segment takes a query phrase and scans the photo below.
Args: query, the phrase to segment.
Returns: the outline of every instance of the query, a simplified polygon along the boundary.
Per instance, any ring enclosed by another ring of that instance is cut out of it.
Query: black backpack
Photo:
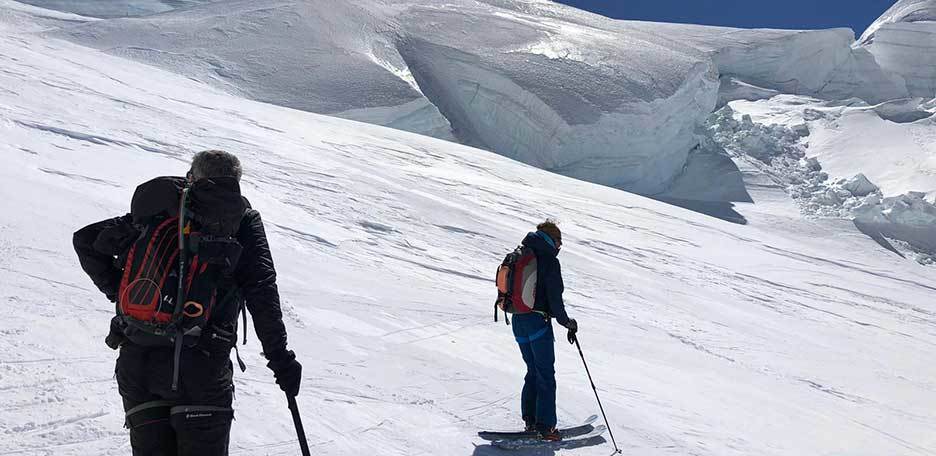
[[[236,293],[233,274],[242,250],[235,237],[243,217],[249,206],[241,195],[237,180],[233,178],[201,179],[190,186],[184,178],[161,177],[140,185],[134,194],[131,206],[132,221],[139,234],[122,257],[123,274],[120,282],[117,306],[118,324],[127,340],[137,345],[175,347],[173,390],[178,386],[178,363],[182,347],[196,345],[218,304],[230,302],[231,296],[219,296],[219,292]]]

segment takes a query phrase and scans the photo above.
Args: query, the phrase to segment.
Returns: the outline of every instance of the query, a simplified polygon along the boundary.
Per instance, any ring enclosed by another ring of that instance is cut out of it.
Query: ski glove
[[[267,366],[273,371],[276,382],[280,387],[288,396],[293,397],[297,396],[299,392],[301,378],[302,366],[296,359],[294,352],[290,350],[283,350],[270,356]]]
[[[566,326],[568,331],[567,338],[570,344],[574,344],[576,340],[576,334],[578,330],[578,325],[576,319],[570,319]]]

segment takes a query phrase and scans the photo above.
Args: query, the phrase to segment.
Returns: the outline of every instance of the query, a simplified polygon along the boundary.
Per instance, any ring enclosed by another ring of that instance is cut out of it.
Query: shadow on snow
[[[608,442],[603,436],[596,436],[585,439],[573,439],[555,443],[546,447],[528,448],[513,450],[508,450],[499,448],[491,444],[477,445],[471,456],[505,456],[509,455],[518,456],[552,456],[557,455],[559,450],[567,450],[597,446]]]

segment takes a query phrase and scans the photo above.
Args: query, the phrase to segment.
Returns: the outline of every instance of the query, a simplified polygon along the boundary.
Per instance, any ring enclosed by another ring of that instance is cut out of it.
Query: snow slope
[[[61,27],[93,21],[95,19],[72,14],[43,9],[10,0],[0,0],[0,31],[4,32],[9,28],[13,28],[18,31],[41,31],[57,29]]]
[[[0,139],[0,298],[9,310],[0,323],[0,455],[127,455],[129,450],[111,369],[115,355],[102,345],[111,308],[80,270],[70,246],[70,232],[86,223],[124,212],[134,186],[153,175],[182,173],[193,150],[218,147],[240,154],[246,169],[244,191],[264,216],[279,271],[291,343],[306,366],[300,402],[313,451],[322,455],[502,455],[473,436],[480,427],[517,427],[521,365],[509,328],[492,322],[492,270],[532,224],[549,215],[561,218],[566,235],[563,258],[569,311],[582,324],[581,341],[616,435],[626,453],[646,455],[924,455],[936,452],[936,423],[934,270],[898,258],[843,222],[774,215],[755,205],[738,206],[750,223],[738,226],[624,192],[562,177],[482,151],[413,134],[248,101],[176,75],[65,42],[19,32],[33,28],[19,21],[3,23],[0,38]],[[236,376],[237,396],[232,455],[297,454],[288,412],[252,338],[243,352],[251,369]],[[597,411],[576,352],[557,340],[560,419],[568,423]],[[608,445],[567,452],[581,456],[609,454]]]
[[[133,17],[166,12],[175,9],[189,7],[208,2],[213,0],[83,0],[79,1],[69,0],[24,0],[20,2],[44,8],[98,18]]]
[[[336,114],[368,108],[405,110],[404,118],[415,107],[428,104],[411,81],[382,62],[380,43],[372,42],[377,29],[386,19],[382,11],[373,12],[350,3],[336,3],[322,0],[313,2],[247,1],[214,3],[191,9],[139,19],[119,19],[96,22],[97,27],[81,27],[71,31],[76,41],[106,49],[112,53],[154,64],[257,100],[314,112]],[[429,109],[426,129],[413,128],[421,133],[450,136],[448,124],[434,109]],[[400,119],[393,117],[381,121],[391,123]]]

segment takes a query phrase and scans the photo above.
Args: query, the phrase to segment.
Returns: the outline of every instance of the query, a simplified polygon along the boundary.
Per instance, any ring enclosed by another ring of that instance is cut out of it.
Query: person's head
[[[548,219],[537,226],[537,230],[542,232],[548,235],[555,243],[556,248],[560,250],[562,243],[562,238],[561,231],[558,226],[556,220]]]
[[[207,150],[196,153],[192,161],[191,168],[187,176],[190,181],[194,182],[201,179],[221,177],[231,177],[240,180],[242,175],[242,168],[239,159],[231,153],[219,150]]]

